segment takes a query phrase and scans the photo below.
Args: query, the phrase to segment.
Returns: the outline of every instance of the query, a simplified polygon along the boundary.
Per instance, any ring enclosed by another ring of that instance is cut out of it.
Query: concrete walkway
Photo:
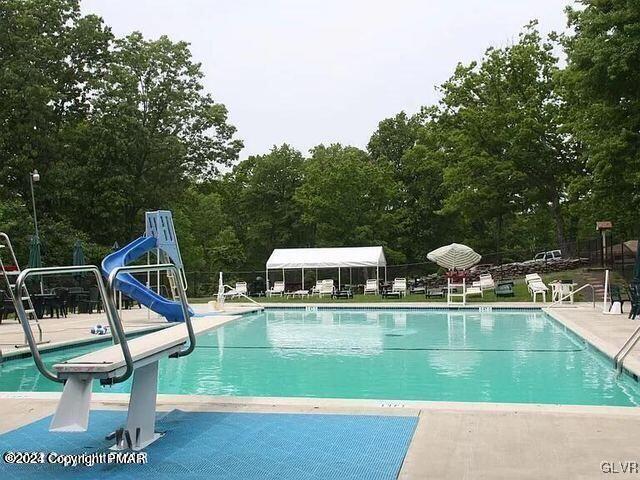
[[[640,440],[640,409],[621,407],[596,407],[420,402],[406,402],[384,406],[378,401],[280,398],[220,397],[169,395],[159,395],[158,409],[165,412],[176,408],[188,411],[387,415],[419,416],[419,421],[399,475],[399,479],[563,479],[606,478],[604,461],[617,465],[629,461],[639,461],[637,445]],[[52,414],[60,394],[52,393],[0,393],[0,434]],[[92,409],[126,409],[128,396],[121,394],[94,394]]]

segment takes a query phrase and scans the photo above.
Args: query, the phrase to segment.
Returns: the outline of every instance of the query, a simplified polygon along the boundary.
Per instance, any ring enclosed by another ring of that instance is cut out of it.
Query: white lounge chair
[[[490,290],[495,288],[495,284],[491,274],[481,274],[478,281],[473,282],[472,287],[479,287],[483,291]]]
[[[378,280],[374,279],[368,279],[364,288],[364,295],[368,294],[366,293],[378,294],[379,289],[378,284]]]
[[[266,295],[267,296],[271,296],[276,295],[283,296],[283,295],[285,291],[285,285],[284,281],[275,281],[271,289],[267,290]]]
[[[248,293],[247,284],[246,282],[236,282],[235,286],[236,287],[226,292],[225,293],[225,297],[236,298],[244,295],[245,297]]]
[[[325,279],[327,280],[322,280],[318,293],[319,297],[323,297],[321,296],[326,295],[332,296],[334,289],[334,284],[332,279]]]
[[[527,284],[528,289],[533,298],[534,304],[537,300],[537,296],[541,294],[543,303],[546,303],[546,294],[549,289],[544,283],[541,278],[538,274],[529,274],[525,276],[525,280]]]
[[[407,288],[407,285],[406,278],[395,278],[392,287],[392,292],[399,292],[401,297],[406,295]]]
[[[314,294],[319,294],[322,284],[323,281],[322,280],[318,280],[317,282],[316,280],[316,284],[311,290],[311,294],[316,295]]]

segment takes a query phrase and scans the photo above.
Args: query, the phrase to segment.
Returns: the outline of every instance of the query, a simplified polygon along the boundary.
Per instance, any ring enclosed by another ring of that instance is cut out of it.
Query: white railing
[[[571,292],[563,297],[553,302],[549,307],[550,308],[562,303],[563,301],[572,297],[577,293],[584,289],[588,287],[591,288],[592,294],[592,300],[593,308],[595,309],[596,308],[595,301],[595,288],[590,284],[586,284]]]

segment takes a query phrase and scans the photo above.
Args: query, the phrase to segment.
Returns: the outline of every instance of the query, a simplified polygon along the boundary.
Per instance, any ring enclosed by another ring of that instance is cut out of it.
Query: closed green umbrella
[[[77,240],[74,245],[73,250],[73,266],[84,266],[86,262],[85,261],[85,256],[81,241]],[[76,281],[80,282],[83,276],[82,272],[74,275]]]
[[[29,250],[29,254],[28,267],[31,268],[38,268],[42,267],[41,246],[38,236],[34,235],[31,238]]]
[[[640,239],[639,239],[637,244],[636,245],[636,259],[634,267],[633,280],[633,282],[640,283]]]
[[[38,268],[42,267],[41,245],[38,236],[34,234],[31,238],[29,250],[28,268]],[[43,288],[42,279],[39,275],[34,278],[40,283],[40,290],[42,294]]]

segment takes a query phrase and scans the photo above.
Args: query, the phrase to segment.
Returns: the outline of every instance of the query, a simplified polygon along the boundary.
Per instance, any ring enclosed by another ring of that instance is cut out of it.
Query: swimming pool
[[[278,396],[484,402],[505,402],[636,406],[640,401],[639,384],[627,375],[617,378],[610,362],[540,310],[485,312],[441,309],[389,310],[325,309],[311,312],[299,309],[270,310],[245,316],[199,338],[195,353],[180,359],[165,359],[160,362],[159,393],[249,396]],[[0,364],[0,391],[48,391],[61,389],[61,385],[48,381],[37,372],[30,358]],[[44,357],[49,365],[101,347],[95,345],[50,353]],[[95,391],[117,392],[128,391],[129,383],[101,389],[95,381]]]

